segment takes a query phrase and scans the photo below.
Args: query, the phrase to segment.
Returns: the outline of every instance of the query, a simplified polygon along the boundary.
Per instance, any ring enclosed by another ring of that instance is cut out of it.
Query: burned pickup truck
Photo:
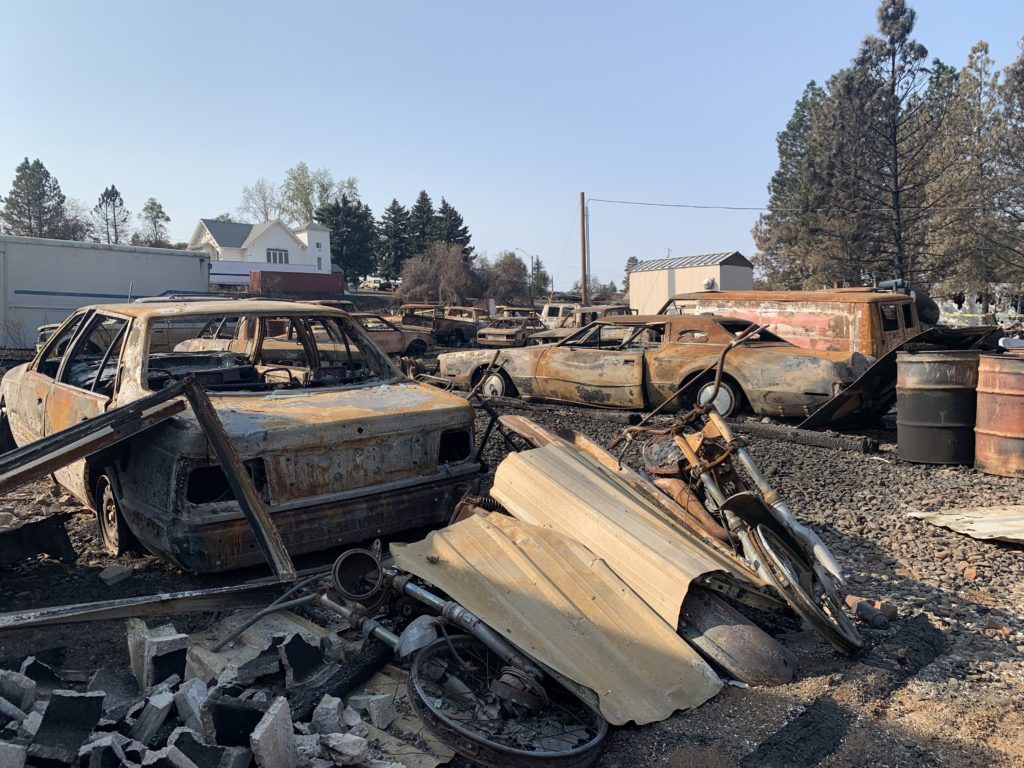
[[[19,446],[136,400],[191,375],[205,390],[292,556],[446,521],[459,498],[475,485],[478,467],[472,458],[473,414],[465,400],[407,379],[349,315],[334,309],[291,302],[224,301],[96,306],[79,309],[55,332],[32,361],[10,370],[0,384],[3,419]],[[263,556],[194,413],[188,409],[147,431],[55,472],[59,483],[96,511],[104,544],[114,554],[136,542],[192,571],[218,571],[262,562]],[[166,347],[170,329],[192,328],[194,338]]]

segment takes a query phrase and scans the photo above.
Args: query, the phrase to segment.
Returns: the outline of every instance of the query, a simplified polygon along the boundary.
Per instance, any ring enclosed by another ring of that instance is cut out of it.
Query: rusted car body
[[[604,317],[621,316],[635,314],[627,304],[614,304],[612,305],[598,305],[578,307],[569,315],[563,318],[557,328],[545,330],[532,335],[528,341],[528,345],[538,345],[555,343],[573,334],[575,330]]]
[[[768,324],[771,331],[800,347],[837,352],[857,352],[879,358],[922,330],[914,300],[905,294],[868,288],[851,288],[819,291],[713,291],[681,294],[674,296],[659,310],[659,314],[695,314],[708,313],[741,318],[762,324]]]
[[[626,409],[643,409],[662,405],[686,380],[715,363],[724,347],[752,324],[745,320],[707,316],[646,316],[609,317],[592,323],[558,344],[502,351],[496,361],[502,370],[493,374],[486,370],[494,354],[483,350],[440,354],[438,376],[462,387],[473,386],[484,377],[483,389],[486,393]],[[870,361],[864,355],[800,349],[765,331],[731,352],[725,364],[724,387],[715,402],[723,413],[733,413],[748,404],[756,414],[792,417],[807,415],[866,370]],[[674,411],[710,394],[713,377],[707,375],[694,385],[688,398],[679,397],[666,408]]]
[[[86,307],[71,315],[31,362],[10,370],[0,384],[3,413],[19,446],[138,399],[190,374],[206,390],[292,556],[446,521],[461,494],[475,486],[479,466],[472,460],[473,412],[463,399],[407,379],[372,342],[361,326],[340,310],[293,302],[247,301]],[[193,571],[219,571],[262,562],[262,554],[193,413],[189,408],[146,432],[56,472],[57,480],[82,502],[98,510],[104,543],[114,552],[134,536],[146,547]],[[155,328],[166,322],[201,324],[204,337],[179,344],[173,352],[153,345]]]
[[[379,315],[368,313],[355,313],[351,315],[363,328],[378,347],[387,354],[417,356],[424,354],[433,343],[433,338],[430,332],[424,329],[404,328],[391,322]]]
[[[533,307],[499,306],[497,309],[497,317],[501,318],[522,317],[538,317],[538,311]]]
[[[439,344],[460,344],[473,342],[480,327],[475,318],[448,314],[453,308],[446,309],[438,304],[404,304],[399,307],[399,314],[386,318],[391,322],[404,326],[429,329]]]
[[[508,317],[497,319],[487,327],[480,330],[477,335],[477,343],[479,347],[494,348],[521,347],[526,345],[528,339],[538,332],[542,331],[546,328],[537,317]]]
[[[545,326],[549,329],[557,328],[564,319],[570,316],[575,309],[580,306],[579,303],[565,302],[548,302],[542,308],[539,315]]]

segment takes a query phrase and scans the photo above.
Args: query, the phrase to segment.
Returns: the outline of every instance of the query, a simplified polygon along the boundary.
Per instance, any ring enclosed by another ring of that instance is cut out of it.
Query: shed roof
[[[694,255],[644,261],[640,262],[629,271],[632,272],[641,272],[684,268],[691,267],[714,266],[728,263],[729,265],[753,267],[752,263],[738,251]]]

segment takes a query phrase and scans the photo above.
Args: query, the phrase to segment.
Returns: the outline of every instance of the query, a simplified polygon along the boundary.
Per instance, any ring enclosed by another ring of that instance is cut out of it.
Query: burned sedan
[[[477,333],[477,344],[482,347],[521,347],[526,346],[527,340],[531,335],[546,330],[543,324],[537,317],[503,317],[494,321],[487,327]]]
[[[10,370],[0,385],[3,413],[19,446],[138,399],[184,377],[193,376],[206,391],[292,556],[447,521],[455,502],[475,484],[479,466],[472,460],[473,413],[464,399],[406,379],[354,320],[341,311],[301,303],[262,301],[89,306],[74,313],[48,341],[33,361]],[[57,480],[81,501],[97,510],[102,538],[109,552],[119,553],[135,541],[193,571],[218,571],[262,562],[263,556],[194,415],[188,410],[109,449],[57,471]],[[162,342],[171,327],[201,328],[196,337],[168,349]]]
[[[486,351],[466,351],[440,354],[438,376],[465,388],[484,380],[483,393],[566,402],[611,408],[642,409],[659,406],[692,376],[715,363],[724,346],[752,325],[749,321],[711,316],[623,316],[597,320],[558,344],[501,351],[497,360],[500,370],[488,373],[487,367],[495,353]],[[871,359],[858,353],[832,353],[799,348],[764,330],[729,354],[716,406],[726,416],[749,406],[757,414],[799,418],[813,411],[867,369]],[[707,400],[713,387],[713,375],[707,374],[667,409],[673,410]]]

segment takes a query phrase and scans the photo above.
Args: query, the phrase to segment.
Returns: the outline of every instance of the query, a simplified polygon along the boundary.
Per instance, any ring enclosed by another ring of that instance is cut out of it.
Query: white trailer
[[[30,350],[35,346],[38,326],[63,321],[71,311],[87,304],[126,302],[139,297],[209,292],[209,255],[203,252],[22,237],[0,236],[0,350]]]

